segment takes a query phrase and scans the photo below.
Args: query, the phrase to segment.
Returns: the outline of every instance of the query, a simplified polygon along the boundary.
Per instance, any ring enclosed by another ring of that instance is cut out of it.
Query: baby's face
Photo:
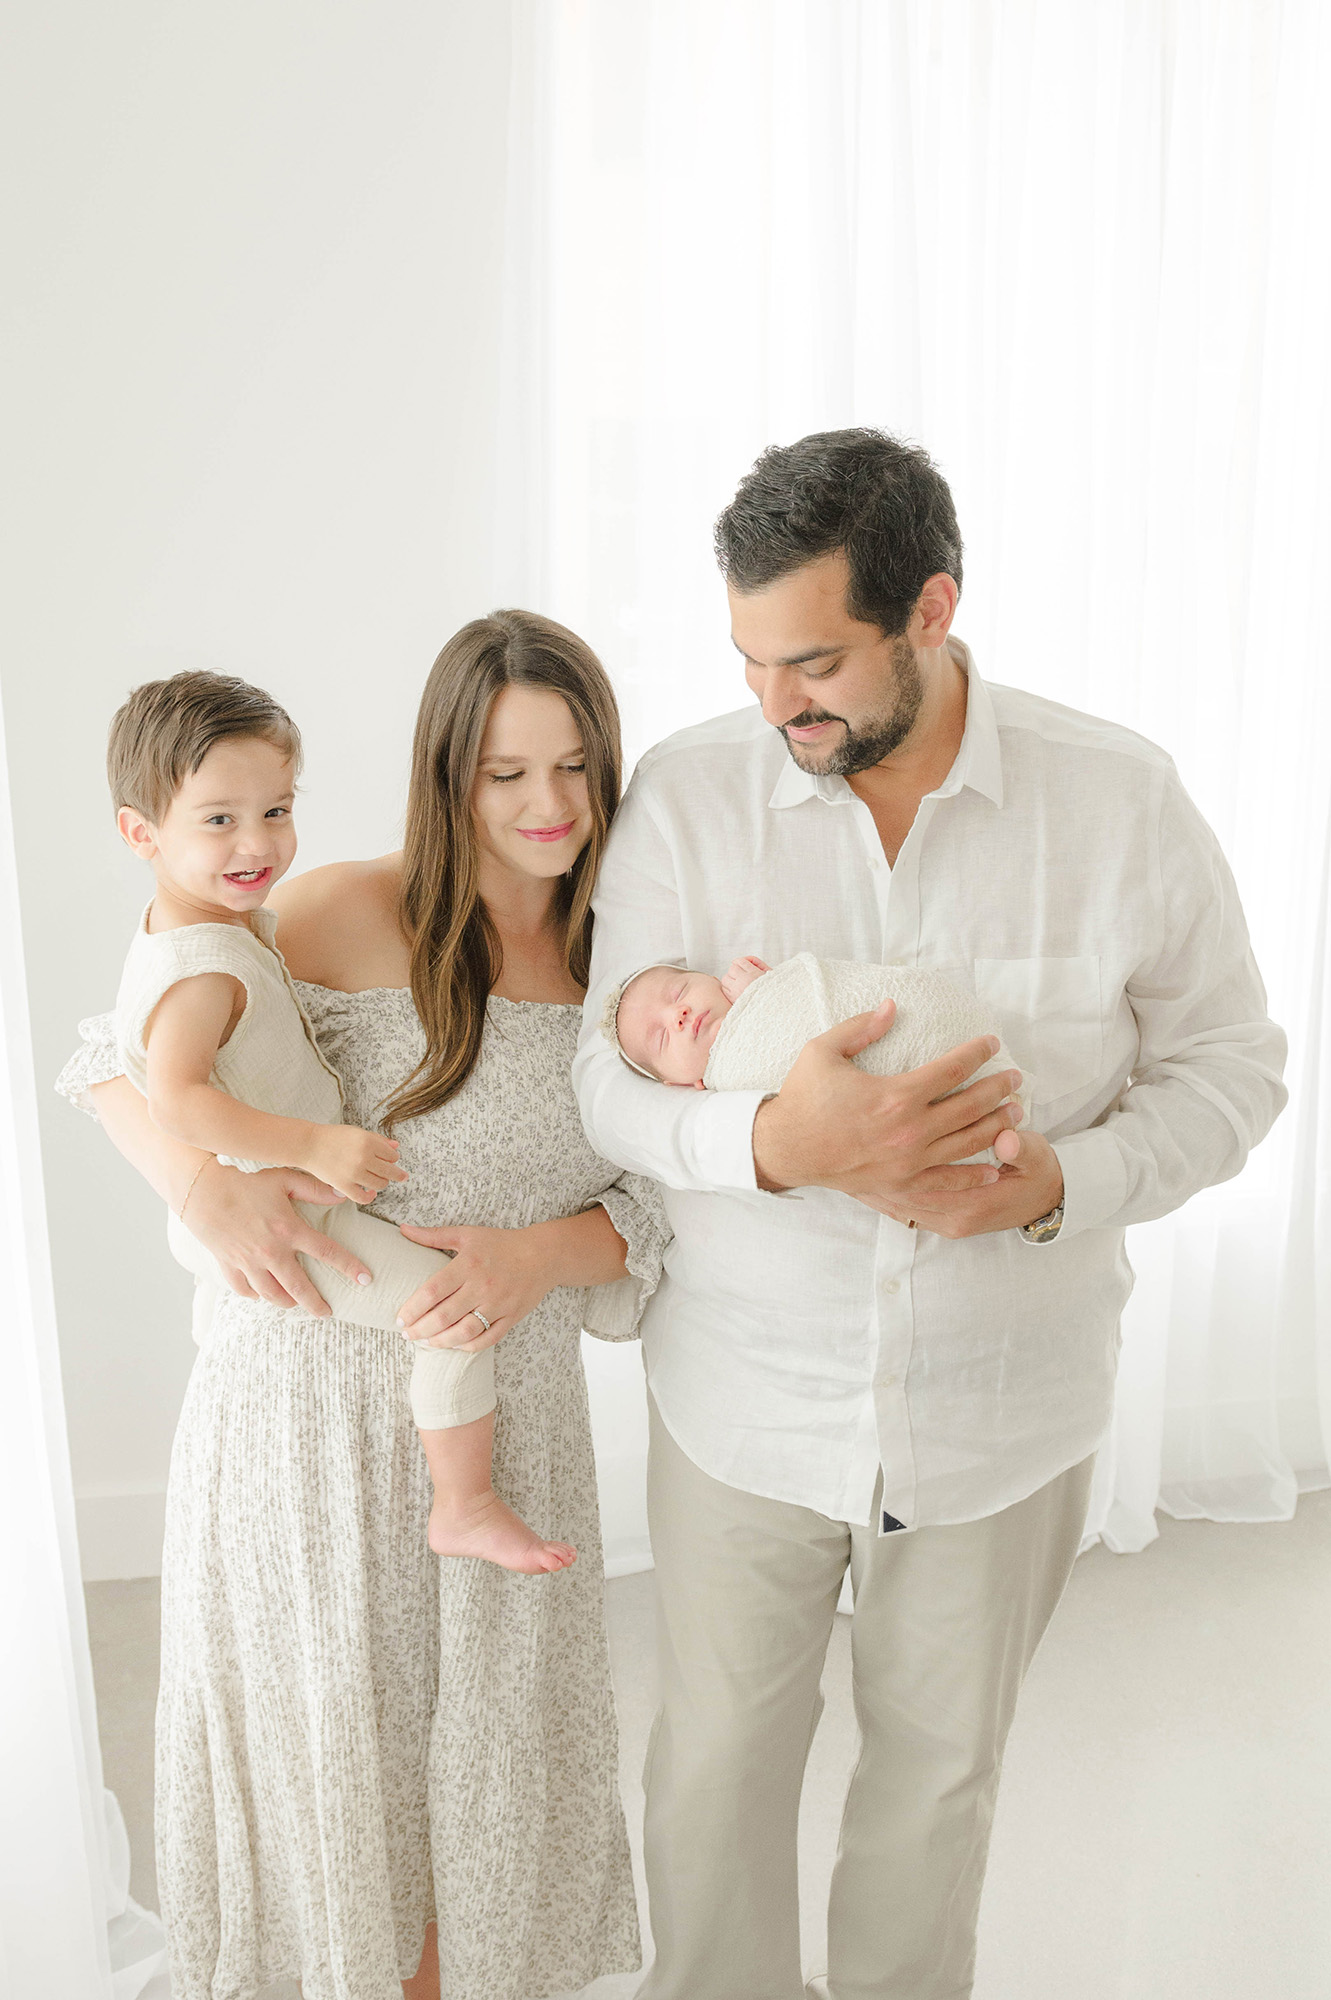
[[[713,1040],[731,1004],[718,979],[708,974],[667,967],[652,967],[635,977],[624,991],[615,1021],[621,1046],[632,1061],[669,1084],[701,1087]]]

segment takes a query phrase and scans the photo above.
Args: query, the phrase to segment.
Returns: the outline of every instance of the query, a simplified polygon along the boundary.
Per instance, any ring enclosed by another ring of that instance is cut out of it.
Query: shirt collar
[[[960,639],[949,637],[949,650],[968,678],[967,716],[962,741],[952,768],[933,796],[951,797],[966,786],[977,791],[1001,809],[1003,802],[1002,760],[997,725],[990,692],[976,670],[970,650]],[[779,776],[768,801],[769,808],[781,809],[817,797],[830,804],[845,803],[855,797],[845,778],[816,775],[802,770],[786,752]]]

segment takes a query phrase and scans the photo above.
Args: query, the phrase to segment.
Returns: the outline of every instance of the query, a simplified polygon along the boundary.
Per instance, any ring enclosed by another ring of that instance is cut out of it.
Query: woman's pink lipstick
[[[556,842],[566,837],[572,830],[574,822],[569,822],[559,826],[536,829],[517,829],[523,838],[549,843]]]

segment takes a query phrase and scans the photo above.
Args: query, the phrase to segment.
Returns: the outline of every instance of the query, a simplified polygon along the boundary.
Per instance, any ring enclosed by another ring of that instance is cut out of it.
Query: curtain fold
[[[81,1583],[56,1337],[4,734],[0,720],[0,1129],[0,1349],[6,1388],[0,1403],[0,1591],[6,1613],[0,1659],[0,1994],[22,2000],[168,2000],[162,1925],[128,1898],[128,1850],[116,1801],[104,1788]]]
[[[1275,1014],[1293,1035],[1291,1109],[1239,1179],[1129,1238],[1139,1282],[1126,1318],[1119,1407],[1099,1468],[1091,1526],[1115,1549],[1141,1548],[1153,1536],[1155,1508],[1222,1519],[1285,1519],[1300,1488],[1327,1484],[1331,1085],[1316,1052],[1326,1019],[1326,812],[1331,680],[1319,667],[1331,476],[1325,328],[1331,321],[1331,129],[1320,103],[1331,75],[1331,10],[1306,0],[634,0],[515,0],[510,211],[497,567],[501,595],[561,617],[598,647],[617,680],[631,755],[675,727],[746,702],[710,550],[711,522],[761,448],[821,428],[868,422],[923,441],[951,479],[969,552],[958,625],[986,674],[1128,724],[1168,748],[1235,865]]]

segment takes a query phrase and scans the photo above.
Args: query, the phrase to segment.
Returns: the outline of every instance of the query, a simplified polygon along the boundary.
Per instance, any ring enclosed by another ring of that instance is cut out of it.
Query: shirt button
[[[889,1295],[895,1295],[901,1290],[900,1282],[896,1280],[891,1280],[883,1288],[885,1293]]]
[[[883,1388],[887,1389],[896,1386],[898,1378],[894,1375],[890,1374],[883,1374],[878,1377],[878,1385]]]

